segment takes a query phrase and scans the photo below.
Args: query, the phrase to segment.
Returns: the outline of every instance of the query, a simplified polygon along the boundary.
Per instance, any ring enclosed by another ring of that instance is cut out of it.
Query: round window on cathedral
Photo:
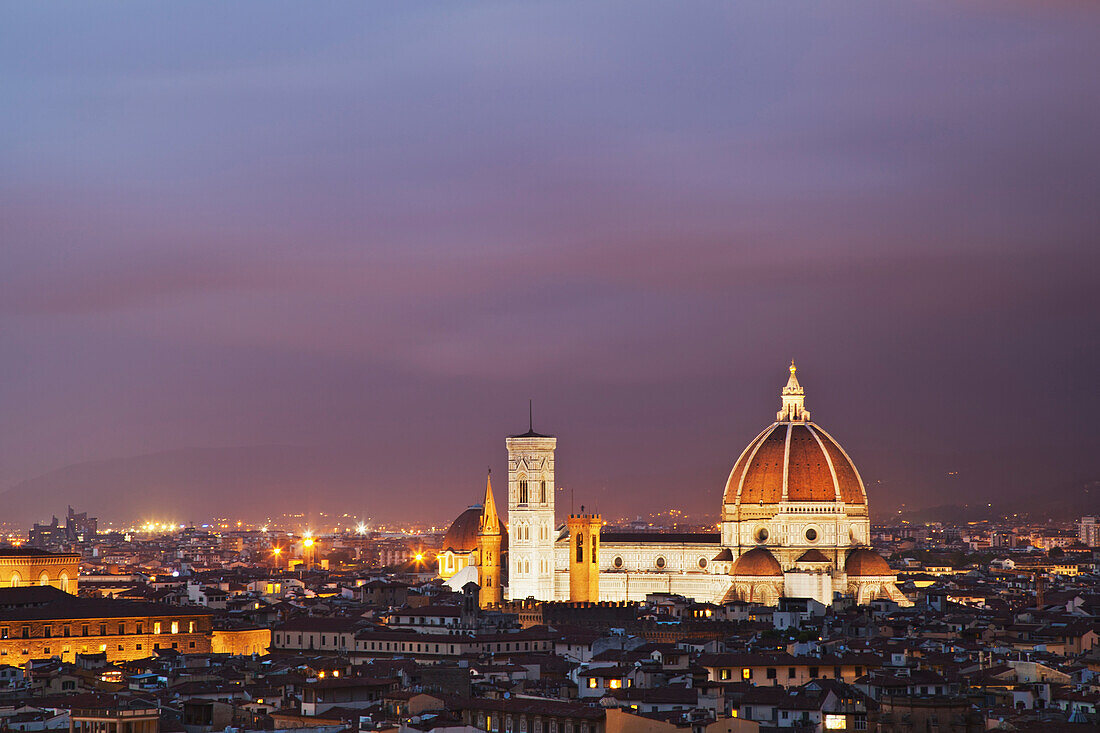
[[[816,540],[818,535],[817,530],[810,528],[806,530],[805,536],[808,541],[812,542]]]
[[[705,557],[701,557],[698,561],[698,565],[700,569],[705,569],[707,566],[708,562],[706,558]]]
[[[764,527],[760,527],[755,534],[755,538],[758,543],[765,543],[769,537],[769,533],[768,529]]]
[[[622,557],[616,556],[613,561],[613,566],[617,569],[622,569],[624,561]]]
[[[664,569],[666,565],[665,557],[657,557],[655,564],[658,569]]]

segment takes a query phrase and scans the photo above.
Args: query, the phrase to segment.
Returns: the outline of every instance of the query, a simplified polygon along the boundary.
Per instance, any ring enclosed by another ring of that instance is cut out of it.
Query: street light
[[[307,532],[304,538],[303,543],[304,553],[306,557],[307,570],[311,570],[313,561],[313,549],[315,542],[312,536]]]

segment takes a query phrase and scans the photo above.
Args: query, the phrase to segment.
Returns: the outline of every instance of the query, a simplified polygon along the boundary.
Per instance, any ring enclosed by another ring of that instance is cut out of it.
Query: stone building
[[[438,573],[454,590],[460,590],[470,581],[479,585],[479,600],[482,607],[503,601],[503,570],[505,566],[509,540],[507,529],[497,512],[491,482],[490,474],[487,479],[483,503],[470,506],[452,523],[444,535],[441,550],[436,556]]]
[[[607,532],[596,522],[571,518],[564,526],[556,522],[554,471],[557,438],[533,431],[508,437],[507,599],[641,601],[650,593],[674,593],[710,603],[737,600],[775,604],[783,597],[811,598],[829,604],[836,592],[852,595],[860,604],[884,598],[909,606],[886,562],[869,548],[870,536],[867,491],[853,461],[833,437],[811,420],[793,361],[775,421],[754,438],[736,459],[724,488],[718,531],[697,533]],[[472,508],[457,519],[452,531],[469,525],[468,553],[475,545]],[[585,562],[577,562],[577,536],[583,534]],[[446,577],[454,560],[443,553],[440,574]]]
[[[211,611],[154,603],[136,602],[99,598],[82,598],[70,595],[50,586],[0,589],[0,663],[20,666],[29,660],[57,656],[64,661],[73,662],[77,653],[105,653],[109,663],[150,657],[159,649],[172,649],[184,653],[211,653],[212,617]]]
[[[11,588],[48,585],[73,595],[77,594],[80,555],[73,553],[53,553],[33,548],[9,548],[0,550],[0,588]]]

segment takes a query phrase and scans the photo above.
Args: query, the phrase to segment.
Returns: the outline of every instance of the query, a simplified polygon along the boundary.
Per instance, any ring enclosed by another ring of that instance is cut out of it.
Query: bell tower
[[[556,437],[535,432],[531,419],[527,433],[510,436],[506,441],[508,456],[508,516],[509,548],[508,599],[521,600],[532,597],[538,600],[554,600],[554,544],[556,535],[554,495],[555,491],[554,476]]]

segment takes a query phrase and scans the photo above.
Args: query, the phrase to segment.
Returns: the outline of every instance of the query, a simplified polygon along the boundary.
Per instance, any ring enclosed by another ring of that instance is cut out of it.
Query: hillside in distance
[[[364,517],[380,504],[365,480],[370,468],[338,450],[269,445],[228,448],[189,448],[145,455],[74,464],[16,484],[0,494],[8,522],[48,521],[52,514],[62,515],[68,505],[115,523],[153,521],[190,522],[219,517],[260,520],[286,512],[309,514],[338,511]]]
[[[0,493],[5,521],[25,525],[63,515],[67,504],[116,524],[147,521],[200,522],[219,517],[257,522],[287,514],[302,514],[304,523],[322,512],[372,520],[446,524],[484,491],[484,454],[464,455],[461,448],[441,448],[426,460],[407,460],[384,450],[352,445],[320,447],[264,445],[226,448],[190,448],[74,464],[19,483]],[[867,452],[858,463],[869,493],[873,522],[887,522],[902,513],[952,505],[965,508],[966,516],[1020,512],[1035,518],[1072,519],[1095,510],[1098,487],[1095,477],[1059,479],[1025,475],[1008,453],[973,456],[886,455]],[[582,448],[559,466],[558,486],[576,487],[576,497],[598,497],[605,512],[627,516],[676,505],[705,521],[716,521],[728,465],[724,460],[684,469],[668,457],[658,456],[631,476],[596,451],[589,457]],[[506,506],[503,465],[493,467],[498,502]],[[637,489],[646,484],[655,487],[643,501]]]

